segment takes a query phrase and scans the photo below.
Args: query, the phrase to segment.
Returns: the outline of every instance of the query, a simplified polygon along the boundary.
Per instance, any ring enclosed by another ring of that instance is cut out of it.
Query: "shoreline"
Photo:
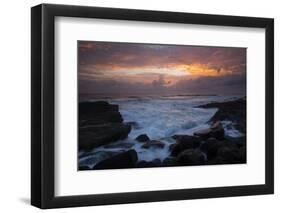
[[[209,121],[211,123],[218,121],[228,120],[234,123],[236,128],[244,134],[246,134],[246,97],[245,97],[234,100],[233,100],[225,102],[215,102],[197,106],[199,108],[218,108],[218,110],[215,114]]]
[[[84,147],[80,148],[80,135],[86,133],[81,131],[81,128],[85,128],[85,124],[92,125],[90,129],[100,133],[95,135],[96,139],[90,149],[94,150],[101,146],[113,147],[118,145],[117,142],[119,141],[119,146],[124,147],[128,151],[103,154],[104,159],[95,164],[92,168],[79,163],[79,170],[133,168],[163,167],[170,166],[203,165],[234,164],[239,163],[246,163],[246,102],[245,98],[240,99],[223,102],[214,102],[198,106],[196,108],[217,108],[218,110],[212,118],[208,122],[210,127],[196,132],[192,135],[170,135],[175,142],[170,144],[168,148],[168,155],[164,160],[156,159],[150,161],[138,160],[138,153],[130,144],[125,142],[132,128],[131,124],[123,123],[123,119],[119,111],[118,105],[112,105],[104,101],[88,102],[89,108],[95,108],[92,112],[91,122],[84,111],[82,117],[89,121],[80,122],[82,112],[79,111],[79,149],[85,151]],[[154,150],[163,150],[166,145],[160,140],[151,140],[147,135],[143,134],[142,138],[146,138],[140,140],[136,137],[135,142],[143,149],[151,150],[152,155]],[[224,123],[225,119],[231,121],[236,129],[242,132],[242,136],[237,138],[226,136]],[[93,140],[93,134],[88,132],[88,143]],[[112,121],[112,115],[120,118]],[[104,141],[100,143],[102,136]],[[82,160],[84,156],[78,158]],[[124,143],[120,142],[123,138]],[[84,123],[81,127],[80,123]],[[114,132],[115,129],[120,129]],[[92,157],[91,154],[87,155]],[[80,104],[84,102],[79,103],[80,110]]]
[[[131,99],[138,98],[136,99],[149,98],[160,98],[179,97],[232,97],[237,98],[246,96],[243,94],[229,94],[225,95],[219,94],[155,94],[151,95],[143,94],[132,94],[122,95],[118,94],[111,96],[113,95],[101,94],[82,94],[79,99],[79,103],[83,102],[92,101],[103,100],[114,99],[112,100],[121,99]]]

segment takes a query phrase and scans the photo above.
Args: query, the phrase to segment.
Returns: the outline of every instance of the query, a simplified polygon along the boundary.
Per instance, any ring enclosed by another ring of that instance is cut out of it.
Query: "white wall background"
[[[0,92],[1,96],[0,113],[0,141],[1,145],[0,154],[1,173],[0,178],[0,212],[39,212],[39,210],[29,205],[30,189],[30,7],[43,2],[35,0],[23,1],[22,0],[1,1],[0,61]],[[164,10],[188,12],[218,14],[252,16],[269,17],[275,18],[275,110],[275,129],[276,133],[275,140],[275,195],[258,196],[180,201],[122,205],[50,210],[52,212],[113,212],[146,212],[150,211],[157,212],[169,212],[173,211],[182,212],[226,212],[230,213],[245,212],[277,212],[281,207],[281,137],[278,133],[281,126],[281,93],[281,75],[279,71],[281,67],[279,59],[281,52],[280,38],[281,34],[281,17],[279,1],[275,0],[254,1],[238,0],[233,1],[217,0],[208,1],[198,0],[194,1],[180,0],[141,0],[137,1],[127,0],[120,1],[108,0],[67,0],[45,0],[44,3],[75,4],[94,6],[117,7],[156,10]]]

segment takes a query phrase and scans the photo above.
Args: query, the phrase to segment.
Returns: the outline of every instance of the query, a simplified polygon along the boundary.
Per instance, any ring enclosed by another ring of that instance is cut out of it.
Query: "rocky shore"
[[[110,104],[104,101],[99,101],[97,102],[83,102],[79,103],[79,150],[90,150],[94,148],[114,142],[118,140],[126,138],[131,130],[131,126],[123,123],[122,117],[119,111],[119,106]]]
[[[205,105],[197,106],[200,108],[217,108],[218,110],[212,118],[211,118],[209,122],[213,123],[217,121],[222,121],[227,120],[233,122],[235,128],[241,132],[245,134],[246,134],[246,98],[241,98],[241,99],[225,102],[218,102],[210,103]]]
[[[175,135],[171,136],[174,141],[169,147],[169,155],[164,160],[156,159],[149,161],[139,160],[137,151],[129,146],[126,151],[116,153],[99,162],[92,168],[85,166],[80,166],[78,170],[101,169],[140,168],[171,166],[202,165],[231,164],[246,163],[246,99],[232,100],[234,101],[210,103],[205,105],[196,106],[202,108],[216,108],[218,112],[208,121],[209,127],[205,129],[201,129],[193,133],[193,135]],[[125,124],[120,113],[117,105],[112,105],[102,100],[97,102],[83,102],[79,104],[79,150],[89,151],[103,145],[114,146],[115,142],[127,138],[131,130],[130,124]],[[151,140],[148,135],[142,134],[135,138],[135,143],[139,143],[142,149],[151,150],[152,154],[154,149],[164,149],[165,145],[162,140]],[[224,121],[232,122],[233,126],[242,133],[240,137],[230,137],[225,134]]]

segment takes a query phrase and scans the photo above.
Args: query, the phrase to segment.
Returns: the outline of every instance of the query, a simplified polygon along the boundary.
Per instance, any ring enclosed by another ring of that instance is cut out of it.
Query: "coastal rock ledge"
[[[169,146],[171,158],[169,160],[167,165],[206,165],[227,164],[246,163],[246,98],[234,100],[224,102],[213,103],[197,106],[203,108],[218,108],[218,110],[215,114],[209,121],[210,127],[205,129],[199,130],[193,133],[193,136],[185,135],[174,135],[173,137],[176,141],[176,143]],[[243,133],[238,137],[231,137],[225,134],[222,122],[226,120],[232,122],[234,127]]]
[[[118,105],[109,104],[108,102],[104,101],[98,101],[96,102],[80,102],[79,105],[79,150],[90,150],[94,148],[114,142],[118,140],[127,138],[127,137],[131,130],[131,125],[123,123],[123,119],[119,111]]]
[[[104,160],[95,165],[93,169],[113,169],[130,168],[134,168],[138,160],[138,157],[136,151],[132,149],[129,150],[124,152],[116,155],[110,158]]]

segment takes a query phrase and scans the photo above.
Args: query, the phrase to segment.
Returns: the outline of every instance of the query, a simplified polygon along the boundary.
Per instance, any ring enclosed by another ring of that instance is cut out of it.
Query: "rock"
[[[175,135],[171,137],[174,138],[176,141],[182,143],[180,142],[186,143],[184,142],[189,143],[195,143],[200,142],[201,139],[199,137],[188,135]]]
[[[205,155],[198,149],[187,149],[179,154],[177,158],[177,162],[181,164],[179,165],[201,165],[205,163]]]
[[[222,126],[220,125],[219,127],[215,128],[212,129],[210,136],[220,140],[223,140],[224,138],[225,132]]]
[[[213,130],[218,128],[222,127],[221,122],[219,121],[217,121],[213,123],[210,128]]]
[[[206,153],[208,161],[208,164],[222,164],[241,163],[245,163],[246,161],[246,152],[245,137],[240,137],[242,138],[228,138],[224,141],[220,141],[214,138],[210,138],[200,146],[201,150]]]
[[[102,113],[110,111],[118,111],[119,109],[118,105],[109,104],[108,102],[104,101],[94,101],[96,102],[87,101],[89,102],[85,101],[87,102],[80,102],[79,105],[79,111],[85,114],[97,113]]]
[[[162,165],[162,163],[160,159],[155,159],[152,161],[144,161],[144,160],[137,163],[136,167],[141,168],[157,167],[163,166]]]
[[[151,148],[163,148],[165,145],[163,142],[155,140],[151,140],[146,142],[142,145],[142,148],[148,149]]]
[[[137,140],[139,142],[145,142],[150,140],[150,139],[146,134],[142,134],[138,136],[138,138],[137,136],[135,140]]]
[[[176,162],[176,158],[172,157],[168,157],[164,159],[162,163],[163,166],[175,166],[179,165],[177,161]]]
[[[239,148],[240,160],[241,163],[246,163],[246,155],[247,157],[246,152],[246,146],[243,146]]]
[[[222,141],[220,141],[214,138],[210,138],[205,141],[205,142],[201,144],[200,149],[207,154],[208,164],[220,164],[241,163],[246,163],[246,151],[245,136],[238,138],[229,138],[229,137]]]
[[[95,165],[93,169],[113,169],[130,168],[134,168],[138,159],[138,158],[137,154],[135,150],[132,149],[127,151],[116,155],[108,159],[102,161]]]
[[[79,171],[91,170],[91,168],[87,166],[79,166]]]
[[[217,156],[209,161],[208,164],[233,164],[242,163],[246,163],[246,156],[242,153],[243,151],[239,149],[238,148],[238,147],[233,144],[226,143],[225,145],[219,148],[217,152]]]
[[[157,166],[161,166],[162,165],[162,161],[159,159],[154,159],[152,162]]]
[[[122,139],[125,139],[128,135],[132,128],[128,125],[120,123],[105,123],[107,124],[103,124],[85,127],[79,128],[79,149],[89,150],[97,147],[103,145]]]
[[[210,128],[206,128],[208,129],[202,129],[195,132],[194,131],[194,136],[197,136],[203,138],[208,138],[212,135],[211,134],[212,129]]]
[[[135,144],[124,142],[120,142],[122,143],[116,142],[118,143],[112,143],[102,146],[107,149],[118,148],[126,149],[130,148]]]
[[[95,125],[106,123],[122,123],[122,117],[120,113],[118,112],[112,112],[108,113],[96,115],[93,119],[93,117],[88,119],[89,120],[79,120],[79,127],[83,127]]]
[[[201,144],[200,149],[207,154],[208,161],[209,160],[210,160],[216,157],[217,157],[217,155],[218,149],[224,145],[224,142],[223,141],[219,141],[215,138],[210,138],[205,141],[205,142]]]
[[[99,146],[108,144],[112,142],[115,142],[121,139],[125,139],[128,135],[131,130],[131,126],[127,124],[122,123],[123,121],[121,114],[120,114],[118,105],[110,104],[105,101],[98,101],[94,102],[80,102],[79,105],[79,150],[90,150]]]
[[[98,122],[113,122],[122,123],[123,120],[121,114],[120,114],[118,105],[109,104],[108,102],[104,101],[98,101],[96,102],[80,102],[79,105],[79,121],[82,120],[80,121],[87,120],[85,121],[84,121],[84,125],[90,125],[91,123],[95,124]]]
[[[176,136],[173,136],[173,138],[176,138],[176,143],[171,145],[170,147],[171,153],[172,156],[176,156],[181,152],[187,149],[196,148],[200,146],[201,140],[200,138],[192,136],[186,135],[180,135]]]
[[[154,163],[152,162],[141,160],[143,161],[139,161],[136,165],[137,168],[144,168],[155,167]]]
[[[231,121],[235,124],[234,127],[241,132],[245,134],[246,132],[246,98],[242,98],[240,99],[224,102],[216,102],[203,105],[197,107],[204,108],[218,108],[218,110],[215,114],[209,121],[214,123],[217,121],[221,121],[226,120]]]
[[[219,148],[217,153],[218,157],[222,159],[223,162],[228,163],[238,163],[240,160],[241,155],[240,154],[239,149],[234,145],[227,145]]]
[[[241,136],[243,137],[234,137],[236,138],[230,137],[226,137],[226,141],[228,141],[233,144],[234,144],[239,148],[244,146],[245,148],[246,144],[246,136]]]
[[[79,165],[95,165],[96,163],[106,159],[111,158],[111,157],[120,153],[120,151],[93,151],[95,152],[90,152],[85,155],[84,156],[84,157],[79,158]]]
[[[200,137],[204,139],[206,139],[210,137],[213,137],[217,139],[222,140],[224,139],[224,133],[225,133],[223,128],[220,122],[218,121],[217,121],[209,128],[204,129],[194,132],[194,136],[196,136]]]

